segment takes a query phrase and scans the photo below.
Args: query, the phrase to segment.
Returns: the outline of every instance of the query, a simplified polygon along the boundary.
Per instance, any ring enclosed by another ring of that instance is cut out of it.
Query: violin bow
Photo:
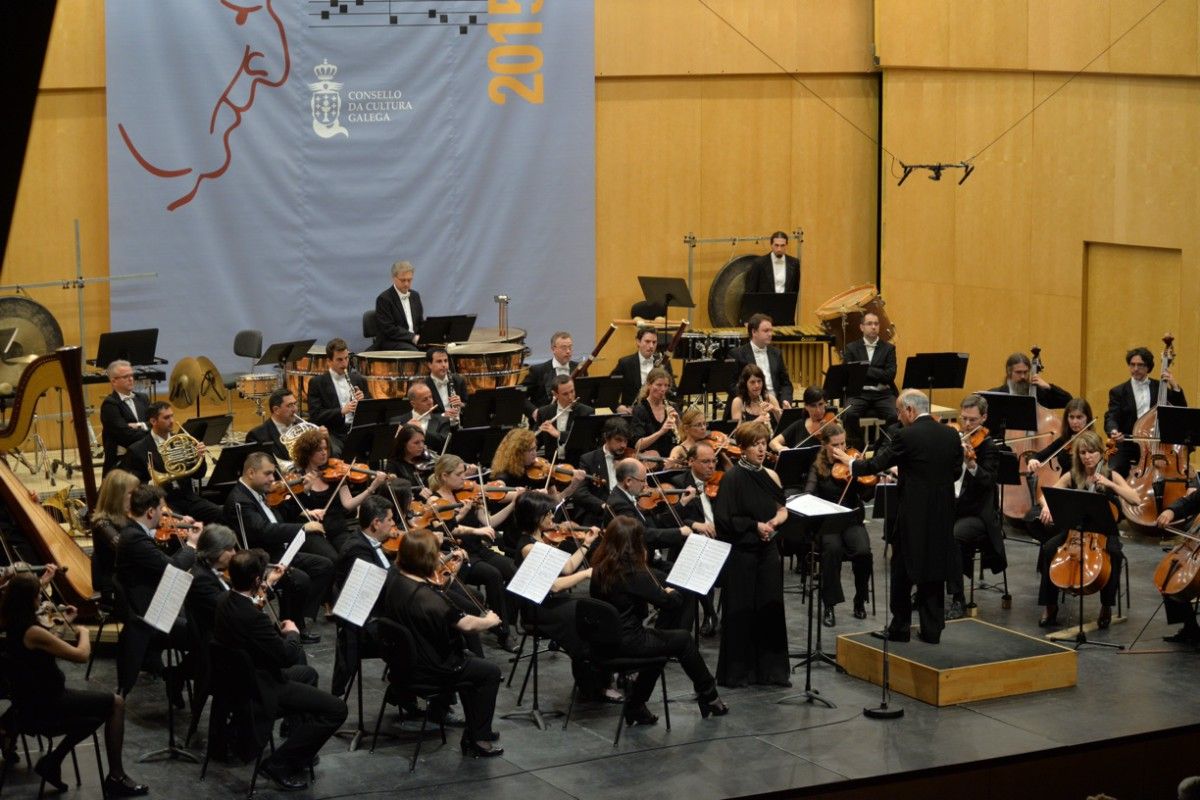
[[[682,528],[684,525],[680,516],[667,498],[666,492],[663,490],[661,482],[654,473],[648,471],[647,476],[653,479],[654,486],[663,501],[666,505],[678,527]]]
[[[791,449],[796,449],[802,446],[815,437],[819,435],[824,428],[838,421],[849,409],[849,404],[843,409],[832,419],[822,423],[815,432],[809,435]]]
[[[1048,462],[1058,455],[1062,451],[1067,448],[1083,433],[1093,426],[1100,418],[1094,416],[1081,430],[1073,435],[1069,439],[1048,455],[1045,461]]]

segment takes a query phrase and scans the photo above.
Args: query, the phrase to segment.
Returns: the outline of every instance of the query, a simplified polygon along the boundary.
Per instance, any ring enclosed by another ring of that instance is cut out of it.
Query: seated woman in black
[[[491,727],[501,675],[501,669],[495,664],[464,652],[462,633],[485,631],[500,624],[500,617],[490,610],[482,616],[468,616],[452,604],[433,579],[440,565],[440,553],[436,536],[425,530],[412,530],[407,533],[401,544],[397,559],[398,575],[388,584],[385,606],[387,616],[408,628],[415,641],[413,679],[438,682],[450,679],[469,684],[470,688],[459,691],[467,723],[461,742],[462,753],[476,758],[500,756],[504,749],[491,743],[499,738]]]
[[[296,493],[296,498],[310,517],[323,522],[325,538],[335,551],[332,555],[325,552],[319,553],[335,561],[348,533],[348,521],[357,515],[358,506],[387,480],[387,473],[379,471],[365,477],[371,479],[358,494],[351,493],[353,484],[349,479],[326,481],[321,474],[329,462],[330,450],[328,434],[324,429],[309,430],[301,435],[293,446],[295,468],[304,477],[304,484]]]
[[[387,470],[409,486],[410,500],[423,500],[431,496],[426,484],[428,471],[433,464],[427,457],[424,432],[418,427],[413,425],[404,425],[396,437],[392,452],[393,456],[387,461]]]
[[[576,469],[566,485],[544,478],[536,479],[530,476],[539,457],[535,432],[526,429],[512,428],[504,437],[498,446],[491,464],[491,479],[511,487],[523,487],[546,491],[557,502],[571,497],[583,487],[587,474],[582,470]],[[512,554],[516,546],[517,531],[511,516],[505,524],[501,525],[503,548],[506,552]],[[490,512],[494,515],[500,512],[507,501],[489,501]]]
[[[41,731],[62,737],[56,747],[37,762],[34,770],[59,792],[68,789],[61,776],[61,763],[77,744],[104,724],[109,770],[103,786],[106,797],[127,797],[147,794],[148,787],[136,783],[124,771],[122,761],[124,726],[124,705],[122,697],[109,693],[65,688],[65,677],[55,659],[62,658],[75,663],[87,663],[91,650],[88,628],[76,627],[78,639],[74,646],[66,642],[38,622],[39,580],[31,574],[23,573],[12,577],[5,587],[0,613],[7,634],[6,653],[12,664],[12,696],[21,729],[31,732]],[[74,620],[77,609],[68,606],[63,617],[69,622]]]
[[[129,498],[140,482],[135,475],[120,469],[113,469],[104,477],[98,495],[96,508],[92,512],[89,526],[93,541],[93,550],[91,566],[93,588],[100,593],[102,602],[112,606],[114,594],[113,578],[115,567],[116,552],[121,530],[130,523],[129,512]]]
[[[821,565],[821,592],[824,609],[823,623],[830,628],[836,624],[834,607],[845,599],[841,584],[841,565],[844,558],[851,558],[855,586],[853,612],[855,619],[866,619],[865,602],[869,595],[869,585],[872,568],[872,557],[868,535],[863,523],[864,517],[863,504],[856,484],[848,486],[846,481],[835,480],[832,475],[833,460],[830,451],[835,448],[846,449],[846,432],[838,423],[829,423],[817,435],[823,447],[816,457],[808,475],[804,492],[854,510],[852,517],[838,516],[827,518],[816,527],[815,535],[819,536]]]
[[[689,631],[671,628],[682,607],[680,595],[672,588],[664,589],[648,569],[642,523],[630,517],[617,516],[606,528],[595,554],[590,593],[592,597],[612,604],[619,614],[622,628],[619,656],[669,656],[677,658],[693,684],[702,717],[725,715],[729,709],[719,697],[715,682]],[[639,672],[632,688],[626,712],[626,724],[654,725],[658,719],[645,705],[662,671],[647,668]],[[643,625],[651,604],[659,609],[658,628],[647,628]]]

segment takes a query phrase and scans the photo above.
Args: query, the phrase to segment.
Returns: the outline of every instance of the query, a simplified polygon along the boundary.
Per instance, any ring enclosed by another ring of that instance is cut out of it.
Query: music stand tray
[[[1163,405],[1157,405],[1160,441],[1165,444],[1186,446],[1190,450],[1200,445],[1200,408],[1178,407]]]
[[[798,299],[798,292],[787,292],[781,293],[767,292],[765,293],[746,293],[742,296],[739,309],[739,324],[743,326],[754,313],[762,313],[771,317],[774,325],[779,326],[795,326],[795,316]]]
[[[829,367],[824,380],[822,389],[827,399],[839,399],[844,405],[847,398],[861,395],[869,366],[866,362],[849,362],[840,364],[834,364]]]
[[[254,366],[281,366],[285,363],[292,362],[303,356],[307,356],[311,347],[316,343],[316,339],[298,340],[280,342],[269,345]]]
[[[581,453],[596,449],[602,428],[608,421],[616,416],[612,414],[600,415],[594,414],[576,419],[571,426],[565,446],[565,450],[570,453]]]
[[[782,450],[779,455],[776,470],[784,489],[804,486],[809,472],[814,461],[821,448],[820,444]]]
[[[925,390],[963,388],[969,357],[967,353],[944,352],[942,353],[921,353],[910,356],[906,359],[905,374],[903,388],[912,388]]]
[[[405,398],[395,398],[377,399],[373,398],[359,401],[355,411],[354,421],[356,427],[381,423],[395,425],[398,419],[411,411],[411,404]]]
[[[101,333],[99,337],[95,365],[103,369],[116,360],[126,360],[132,365],[141,366],[159,363],[155,355],[159,328],[152,328]]]
[[[1016,395],[1004,392],[978,392],[988,403],[988,426],[998,430],[1037,431],[1036,400],[1034,396]]]
[[[476,315],[472,314],[464,315],[450,315],[426,317],[421,326],[421,340],[428,345],[434,345],[468,341],[476,320]]]
[[[585,376],[574,379],[577,397],[581,403],[597,408],[616,408],[620,401],[621,381],[619,377],[611,376]]]
[[[232,415],[224,414],[193,418],[186,421],[182,424],[182,428],[190,435],[210,447],[220,444],[233,419]]]
[[[672,307],[693,309],[695,305],[686,282],[681,278],[669,277],[638,276],[638,280],[643,292],[644,298],[647,302],[667,308]],[[664,318],[669,315],[664,314]]]
[[[265,443],[250,442],[243,444],[223,447],[210,475],[207,486],[209,488],[232,483],[238,480],[241,476],[245,460],[249,454],[256,452],[262,452],[270,454],[270,445]]]
[[[676,393],[682,396],[690,396],[701,395],[709,393],[711,383],[710,376],[713,366],[721,362],[710,359],[688,361],[684,363],[682,372],[676,386]]]

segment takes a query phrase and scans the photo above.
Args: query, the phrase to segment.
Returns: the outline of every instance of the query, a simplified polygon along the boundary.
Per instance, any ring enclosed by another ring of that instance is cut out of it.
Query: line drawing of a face
[[[153,176],[167,180],[179,180],[181,185],[191,184],[189,189],[166,206],[168,211],[174,211],[190,203],[196,196],[204,180],[218,180],[229,168],[234,157],[229,138],[241,124],[245,114],[254,104],[258,87],[277,88],[285,84],[290,75],[290,54],[284,25],[273,7],[274,0],[265,0],[253,5],[235,3],[230,0],[204,0],[215,8],[219,5],[222,14],[232,14],[234,23],[245,31],[240,60],[235,71],[214,104],[207,125],[208,140],[211,146],[191,157],[192,163],[176,167],[170,167],[152,162],[144,153],[148,145],[143,140],[141,148],[134,144],[133,138],[122,122],[118,124],[118,130],[126,147],[140,166]]]

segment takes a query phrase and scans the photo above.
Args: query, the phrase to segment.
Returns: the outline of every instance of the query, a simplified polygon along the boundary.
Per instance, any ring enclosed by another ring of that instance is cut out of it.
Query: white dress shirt
[[[774,289],[775,293],[784,293],[786,290],[786,257],[778,257],[772,254],[772,262],[774,282]]]
[[[269,523],[273,524],[279,522],[272,510],[267,504],[261,494],[247,485],[243,479],[239,479],[239,482],[248,489],[259,505]]]
[[[712,524],[714,520],[713,512],[711,503],[705,491],[705,482],[693,474],[692,476],[693,482],[697,489],[702,506],[705,522]]]
[[[354,397],[354,388],[350,382],[346,374],[339,374],[330,369],[329,373],[339,400],[339,404],[343,406],[350,402]],[[354,413],[352,412],[346,414],[344,418],[347,426],[353,425]]]
[[[404,312],[407,323],[408,330],[413,332],[413,316],[410,303],[410,293],[402,293],[396,290],[397,295],[400,300],[402,308]]]
[[[755,363],[757,364],[764,374],[765,378],[765,387],[767,392],[774,394],[775,390],[773,384],[767,348],[758,348],[755,344],[750,344]]]
[[[556,375],[569,375],[571,370],[569,363],[561,363],[552,358],[551,362]]]
[[[879,342],[878,338],[873,342],[869,342],[864,337],[863,341],[866,352],[866,360],[869,365],[873,360],[874,354]],[[882,391],[887,387],[876,384],[871,385],[864,385],[863,390]]]
[[[648,359],[643,357],[638,353],[641,384],[645,385],[648,374],[654,367],[654,362],[653,358]]]
[[[449,394],[450,396],[450,383],[448,377],[445,379],[440,379],[434,376],[430,376],[442,405],[444,408],[449,409],[450,405]]]
[[[1150,396],[1150,383],[1148,378],[1141,381],[1138,381],[1131,378],[1130,381],[1136,405],[1136,413],[1139,418],[1149,411],[1151,399]]]

